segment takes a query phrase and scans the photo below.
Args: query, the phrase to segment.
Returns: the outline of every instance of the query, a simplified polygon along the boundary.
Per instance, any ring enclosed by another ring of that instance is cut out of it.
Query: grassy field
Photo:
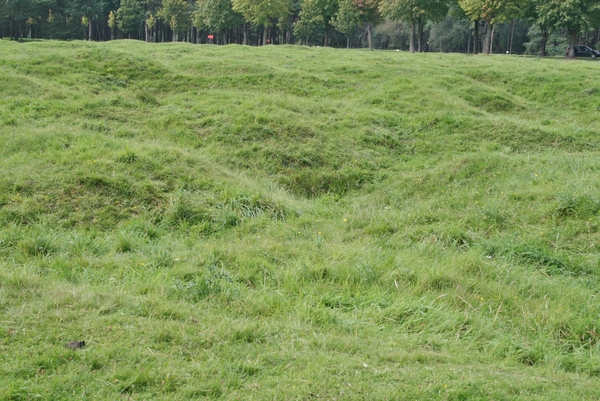
[[[298,47],[197,46],[186,44],[43,42],[21,44],[0,40],[0,399],[178,400],[193,399],[252,400],[585,400],[600,399],[600,159],[598,62],[576,60],[356,51]],[[64,345],[74,340],[85,341],[85,348],[72,350]]]

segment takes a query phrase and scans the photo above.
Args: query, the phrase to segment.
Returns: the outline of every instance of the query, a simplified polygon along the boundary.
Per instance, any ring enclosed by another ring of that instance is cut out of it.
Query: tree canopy
[[[577,34],[583,30],[589,27],[600,11],[600,2],[597,0],[547,0],[544,2],[540,3],[537,9],[540,15],[539,19],[557,27],[566,29],[569,35],[569,56],[574,58],[574,46],[576,43]]]
[[[232,0],[233,9],[243,15],[246,21],[250,22],[258,26],[264,26],[263,45],[267,45],[267,28],[275,23],[273,21],[286,16],[289,12],[291,4],[291,0]]]
[[[142,22],[144,18],[143,11],[139,3],[135,0],[121,0],[121,6],[118,10],[116,15],[117,25],[119,29],[125,33],[131,33],[138,29]]]
[[[355,47],[384,48],[391,46],[412,51],[422,51],[425,42],[430,42],[432,50],[479,52],[482,44],[485,53],[509,48],[513,50],[512,39],[519,40],[517,52],[535,48],[542,55],[546,55],[546,46],[552,36],[551,53],[556,54],[557,46],[567,47],[566,40],[572,48],[576,44],[597,45],[600,40],[600,0],[0,0],[0,35],[18,40],[28,38],[109,40],[127,37],[149,41],[185,40],[196,43],[206,42],[209,37],[211,43],[238,43],[258,45],[285,43],[350,47],[351,41]],[[525,46],[525,42],[538,44]]]
[[[212,32],[224,32],[228,29],[234,27],[243,23],[243,16],[232,8],[233,6],[231,0],[198,0],[196,3],[196,10],[193,16],[194,25],[199,28],[205,27]],[[226,42],[226,35],[222,35],[224,45]]]

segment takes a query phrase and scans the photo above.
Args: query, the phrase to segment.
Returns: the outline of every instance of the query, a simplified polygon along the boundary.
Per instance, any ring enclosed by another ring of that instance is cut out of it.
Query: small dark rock
[[[85,341],[79,341],[75,340],[65,344],[65,347],[70,348],[75,350],[77,349],[81,349],[85,347]]]

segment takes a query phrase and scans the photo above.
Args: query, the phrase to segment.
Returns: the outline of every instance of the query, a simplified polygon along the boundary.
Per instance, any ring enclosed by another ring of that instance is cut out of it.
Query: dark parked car
[[[600,57],[600,52],[591,48],[587,46],[580,45],[576,45],[574,46],[575,52],[575,57],[590,57],[593,59]],[[570,47],[568,47],[566,51],[566,55],[568,56]]]

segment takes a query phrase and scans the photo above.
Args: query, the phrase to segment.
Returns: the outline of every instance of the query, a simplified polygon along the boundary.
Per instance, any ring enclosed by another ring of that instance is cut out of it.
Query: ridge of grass
[[[596,63],[518,57],[352,51],[284,46],[259,48],[179,44],[48,42],[20,44],[2,41],[0,45],[0,355],[0,399],[261,399],[573,399],[598,398],[600,226],[599,143],[594,115],[598,110]],[[63,346],[71,340],[85,340],[86,348],[73,350]]]

